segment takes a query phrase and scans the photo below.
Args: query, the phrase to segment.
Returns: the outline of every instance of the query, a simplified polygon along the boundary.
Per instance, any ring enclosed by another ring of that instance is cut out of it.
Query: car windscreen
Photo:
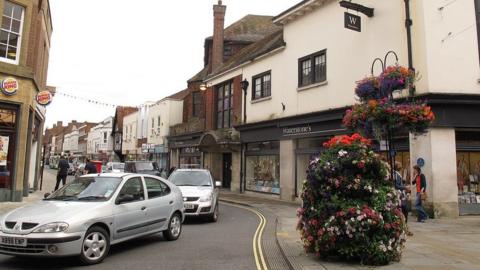
[[[211,180],[209,175],[207,172],[203,171],[176,171],[169,177],[169,181],[173,183],[178,186],[212,186]]]
[[[123,179],[119,177],[80,177],[69,183],[49,196],[46,200],[53,200],[76,201],[104,201],[109,199],[113,194]]]

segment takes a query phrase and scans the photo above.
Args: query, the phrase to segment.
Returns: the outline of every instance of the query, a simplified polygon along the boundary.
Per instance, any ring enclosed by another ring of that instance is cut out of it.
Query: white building
[[[78,145],[79,133],[79,129],[75,126],[73,126],[71,132],[64,135],[63,147],[63,151],[65,154],[72,155],[77,154],[79,150]]]
[[[346,109],[355,102],[354,95],[355,82],[370,74],[370,69],[375,58],[383,59],[386,53],[393,50],[398,56],[399,65],[409,66],[409,60],[404,1],[385,1],[363,0],[360,4],[374,9],[374,17],[368,17],[360,13],[361,21],[361,33],[344,28],[343,17],[347,10],[332,0],[305,0],[274,18],[274,23],[284,26],[282,30],[243,50],[243,55],[227,62],[205,82],[215,87],[240,76],[250,83],[244,102],[246,109],[246,122],[238,127],[245,151],[241,187],[248,192],[263,192],[284,200],[295,200],[299,195],[309,159],[322,151],[322,143],[332,136],[347,133],[340,122]],[[432,213],[439,217],[445,216],[454,217],[461,213],[480,213],[480,118],[471,116],[480,114],[480,89],[479,40],[480,4],[475,5],[475,1],[455,1],[447,5],[443,1],[426,0],[422,1],[410,1],[413,67],[421,74],[421,79],[416,85],[417,94],[430,104],[438,117],[426,135],[414,137],[398,137],[397,159],[403,163],[405,168],[410,168],[422,157],[426,163],[422,169],[427,178],[427,191],[430,195],[426,204]],[[395,65],[395,59],[391,53],[387,59],[387,65]],[[377,76],[382,70],[378,65],[373,70]],[[269,172],[268,179],[262,179],[262,171]]]
[[[164,168],[168,170],[169,165],[168,158],[168,145],[167,136],[169,136],[170,126],[178,124],[182,122],[183,104],[183,98],[187,91],[183,90],[169,97],[163,99],[150,106],[147,117],[148,121],[147,140],[147,144],[151,159],[157,161],[160,168]]]
[[[112,125],[113,117],[108,117],[97,125],[92,128],[88,134],[87,139],[87,155],[94,159],[106,161],[111,161],[115,159],[115,155],[113,153],[113,140],[111,135],[112,129]]]
[[[138,116],[139,112],[135,110],[135,112],[125,115],[123,119],[123,125],[122,148],[122,154],[126,156],[126,160],[136,160],[137,156],[141,151],[138,146],[137,136]]]

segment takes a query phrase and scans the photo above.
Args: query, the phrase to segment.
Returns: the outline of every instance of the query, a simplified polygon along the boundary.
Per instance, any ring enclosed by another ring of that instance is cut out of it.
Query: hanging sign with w
[[[345,28],[356,31],[361,32],[361,17],[356,15],[345,12],[344,23],[345,21]]]

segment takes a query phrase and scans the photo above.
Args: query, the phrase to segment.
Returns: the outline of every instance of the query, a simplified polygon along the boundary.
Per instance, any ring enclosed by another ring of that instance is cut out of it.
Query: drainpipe
[[[410,14],[410,0],[404,0],[405,4],[405,13],[406,15],[405,24],[407,35],[407,41],[408,59],[408,63],[409,69],[415,71],[415,69],[413,66],[412,44],[411,29],[413,23]],[[415,88],[413,88],[409,90],[410,97],[411,96],[413,96],[415,92]]]

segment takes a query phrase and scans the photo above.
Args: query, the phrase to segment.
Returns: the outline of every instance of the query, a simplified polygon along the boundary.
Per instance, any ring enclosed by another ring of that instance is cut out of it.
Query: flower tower
[[[335,137],[323,145],[326,149],[319,158],[311,161],[307,180],[304,183],[303,192],[301,196],[303,203],[297,214],[299,218],[298,226],[305,249],[309,252],[313,252],[320,257],[338,257],[349,260],[356,260],[365,264],[382,265],[394,260],[399,260],[405,243],[405,227],[404,218],[398,207],[398,198],[391,182],[388,177],[387,165],[370,149],[370,141],[357,134],[350,136]]]

